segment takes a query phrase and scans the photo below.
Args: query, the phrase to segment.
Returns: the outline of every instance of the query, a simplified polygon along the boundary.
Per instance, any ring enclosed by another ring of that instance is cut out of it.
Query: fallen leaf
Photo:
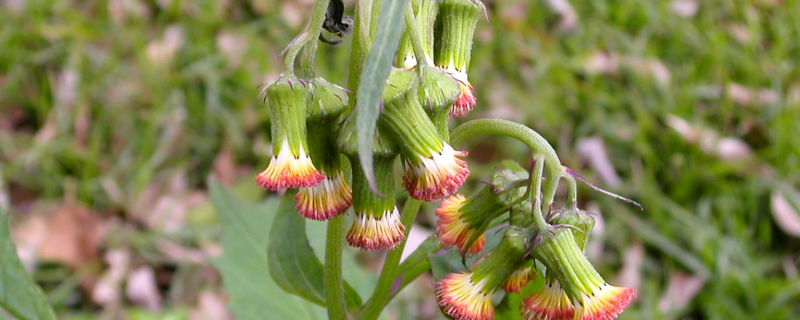
[[[699,3],[695,0],[673,0],[670,5],[670,10],[676,14],[682,17],[691,17],[695,16],[699,8]]]
[[[67,197],[64,202],[46,222],[46,236],[38,246],[38,255],[41,260],[50,260],[60,262],[75,271],[85,264],[98,258],[100,248],[105,232],[105,224],[86,207]]]
[[[103,306],[108,309],[113,309],[113,306],[120,304],[122,295],[122,284],[130,266],[131,254],[128,249],[116,249],[107,251],[104,255],[104,260],[109,266],[100,278],[92,291],[92,300],[96,303]]]
[[[604,142],[601,137],[591,137],[589,138],[581,138],[576,143],[576,151],[580,158],[591,166],[592,170],[598,173],[604,184],[612,188],[620,186],[621,180],[609,159]]]
[[[551,9],[555,12],[561,15],[561,20],[559,21],[558,28],[559,31],[566,32],[572,31],[576,26],[578,21],[578,17],[576,12],[570,3],[566,0],[548,0],[547,2]]]
[[[659,307],[660,311],[665,312],[680,310],[686,307],[691,300],[697,295],[704,285],[706,280],[703,277],[687,274],[683,272],[673,272],[670,276],[668,285],[659,302]]]
[[[126,283],[126,296],[130,301],[151,311],[158,311],[160,308],[162,303],[162,299],[159,293],[156,281],[154,270],[149,266],[145,265],[135,270],[128,275]]]
[[[639,289],[641,281],[641,267],[644,260],[645,250],[644,252],[644,247],[640,242],[636,241],[625,251],[623,258],[622,267],[617,275],[616,279],[617,279],[616,283],[621,286],[634,288],[635,289]]]
[[[178,50],[182,47],[184,40],[184,33],[182,27],[175,25],[165,28],[162,38],[151,41],[146,48],[147,57],[156,65],[165,65],[170,63],[174,58]]]
[[[771,210],[773,218],[778,227],[786,233],[795,237],[800,237],[800,214],[796,209],[784,196],[780,191],[774,191],[771,196]]]
[[[199,294],[197,307],[190,312],[189,319],[192,320],[234,320],[233,316],[231,315],[226,306],[229,300],[227,296],[223,294],[209,290],[204,290]]]

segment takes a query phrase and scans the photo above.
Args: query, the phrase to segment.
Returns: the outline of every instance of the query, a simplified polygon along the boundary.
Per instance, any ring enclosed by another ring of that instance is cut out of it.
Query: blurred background
[[[556,149],[563,163],[597,185],[640,202],[644,211],[581,186],[581,207],[602,216],[587,253],[610,284],[637,287],[638,298],[619,319],[800,319],[800,65],[800,0],[485,0],[489,18],[478,23],[469,73],[478,99],[478,108],[455,124],[477,118],[502,118],[524,123],[543,135]],[[231,296],[213,262],[223,252],[221,224],[209,197],[209,176],[215,176],[240,202],[252,207],[272,196],[256,187],[252,176],[266,166],[271,155],[268,112],[259,97],[259,85],[276,77],[280,71],[279,52],[305,26],[313,0],[0,0],[0,208],[11,212],[12,232],[21,259],[62,319],[232,319],[226,305]],[[464,190],[473,189],[503,160],[530,161],[527,149],[510,139],[489,137],[464,144],[472,174]],[[444,319],[435,304],[430,277],[425,275],[389,306],[384,319]],[[371,292],[382,255],[350,250],[346,264],[349,282],[366,298]],[[320,45],[318,72],[331,81],[344,85],[351,39],[338,46]],[[434,204],[424,207],[416,231],[429,231]],[[310,239],[319,256],[324,239]],[[310,222],[308,228],[323,230],[324,224]],[[274,299],[286,295],[275,289]]]

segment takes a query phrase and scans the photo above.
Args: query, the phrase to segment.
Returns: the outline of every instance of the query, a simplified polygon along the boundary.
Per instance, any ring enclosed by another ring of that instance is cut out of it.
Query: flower
[[[568,296],[574,307],[574,320],[608,320],[616,318],[636,295],[635,289],[626,287],[614,287],[605,282],[588,260],[575,240],[573,230],[565,228],[559,228],[551,235],[543,239],[542,243],[534,249],[533,253],[547,268],[548,276],[554,276]]]
[[[492,292],[488,292],[484,289],[487,279],[477,282],[472,279],[473,273],[452,273],[441,280],[435,285],[438,304],[443,307],[446,314],[458,320],[493,320],[494,310],[491,300]]]
[[[310,158],[301,145],[297,154],[292,153],[288,140],[283,140],[276,157],[274,154],[267,168],[255,177],[258,186],[270,190],[275,191],[285,188],[293,188],[314,186],[323,180],[326,177],[315,168]]]
[[[413,71],[393,69],[389,77],[390,86],[384,93],[384,109],[379,120],[380,124],[388,129],[397,141],[404,141],[399,147],[406,170],[403,180],[403,186],[412,198],[430,202],[436,201],[456,191],[466,179],[469,173],[466,162],[458,158],[467,155],[465,151],[457,151],[445,142],[425,112],[420,102]],[[403,86],[411,86],[408,90],[396,94],[390,91],[396,91],[400,92]]]
[[[523,287],[536,277],[536,273],[534,269],[533,260],[528,260],[525,265],[513,272],[500,287],[507,292],[511,292],[520,294]]]
[[[463,151],[456,151],[448,144],[442,141],[442,146],[440,150],[433,150],[427,155],[417,155],[416,158],[404,158],[404,163],[406,166],[406,171],[403,177],[403,186],[412,198],[430,202],[436,201],[458,190],[466,179],[469,173],[466,162],[458,158],[466,156],[467,152]]]
[[[528,320],[568,320],[573,318],[575,310],[567,295],[561,287],[557,280],[553,279],[549,279],[543,288],[539,291],[533,293],[524,299],[520,307],[522,316]]]
[[[445,313],[458,320],[484,320],[493,318],[494,310],[491,301],[491,297],[509,276],[524,263],[523,257],[528,251],[528,237],[510,232],[506,232],[499,245],[470,273],[453,273],[438,281],[435,286],[438,304],[443,307]]]
[[[308,154],[308,148],[306,126],[306,113],[307,105],[311,100],[311,94],[312,90],[308,84],[292,75],[282,75],[278,79],[266,86],[264,90],[271,114],[271,126],[273,143],[275,147],[271,160],[267,168],[255,177],[258,186],[275,191],[285,188],[293,188],[314,186],[324,179],[324,175],[317,170]]]
[[[442,201],[439,207],[435,210],[438,220],[436,226],[436,233],[440,240],[448,247],[457,246],[462,254],[473,255],[483,250],[485,243],[484,231],[475,228],[471,228],[469,223],[463,219],[462,210],[464,204],[468,199],[460,194],[455,194]],[[467,247],[467,242],[474,238],[475,240]]]
[[[349,208],[352,204],[352,191],[344,180],[341,172],[337,172],[332,175],[327,176],[324,180],[315,186],[300,188],[299,192],[295,195],[296,207],[298,211],[303,217],[315,220],[326,220],[336,216]]]
[[[613,319],[618,316],[637,294],[633,288],[625,287],[615,287],[603,282],[602,284],[592,287],[591,292],[585,293],[581,296],[581,301],[575,304],[575,320],[604,320]]]
[[[478,1],[470,0],[444,0],[440,2],[441,31],[441,38],[437,43],[436,58],[435,65],[448,73],[456,80],[460,82],[462,92],[450,108],[450,115],[456,117],[463,117],[474,108],[476,101],[473,88],[469,82],[467,72],[471,56],[472,43],[475,29],[480,15],[486,11],[483,4]]]
[[[395,248],[405,237],[406,227],[400,222],[400,215],[396,208],[385,212],[377,218],[371,214],[356,212],[356,216],[351,227],[348,232],[346,237],[348,242],[351,246],[358,247],[367,250],[390,250]]]
[[[464,71],[458,71],[453,67],[449,67],[446,71],[448,73],[460,84],[460,93],[453,104],[451,106],[450,111],[450,115],[454,117],[463,117],[475,107],[477,100],[474,94],[474,88],[468,80],[468,74]]]

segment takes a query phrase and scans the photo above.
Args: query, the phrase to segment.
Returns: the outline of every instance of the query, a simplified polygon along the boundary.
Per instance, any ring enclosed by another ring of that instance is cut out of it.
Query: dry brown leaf
[[[213,164],[213,172],[215,176],[219,181],[225,185],[229,186],[233,184],[237,178],[236,171],[237,170],[234,157],[233,151],[228,147],[224,147],[217,156]]]
[[[670,276],[669,282],[666,290],[663,294],[659,302],[659,309],[663,312],[668,312],[684,309],[692,299],[697,295],[704,285],[706,280],[700,276],[690,275],[683,272],[673,272]]]
[[[197,307],[193,310],[191,312],[189,316],[190,320],[233,320],[234,318],[227,309],[228,297],[221,293],[209,290],[204,290],[199,294]]]
[[[779,102],[780,98],[779,94],[773,90],[766,88],[760,88],[758,89],[749,87],[736,83],[730,83],[726,85],[725,90],[728,96],[736,103],[743,106],[751,105],[756,106],[762,106],[773,105]]]
[[[672,0],[670,6],[671,11],[680,16],[685,17],[691,17],[695,16],[699,8],[699,3],[695,0]]]
[[[145,265],[135,270],[128,275],[125,290],[127,298],[132,302],[149,310],[153,311],[157,311],[161,308],[162,300],[156,283],[155,272],[150,266]]]
[[[786,233],[795,237],[800,237],[800,214],[783,195],[780,191],[774,191],[771,196],[771,210],[773,218],[778,227]]]
[[[580,158],[591,166],[592,170],[598,173],[604,184],[612,188],[619,187],[621,180],[609,159],[604,142],[601,137],[591,137],[589,138],[581,138],[576,143],[576,151]]]
[[[644,247],[640,242],[636,241],[627,249],[623,257],[623,265],[616,277],[617,281],[616,282],[619,286],[628,287],[639,289],[641,281],[641,267],[644,260],[645,250],[644,252]]]
[[[558,28],[559,31],[566,32],[572,31],[576,27],[578,20],[578,16],[575,10],[570,3],[566,0],[548,0],[547,2],[553,11],[561,15],[561,20],[559,21]]]
[[[151,41],[148,45],[146,49],[147,56],[154,64],[161,65],[169,64],[174,58],[178,51],[182,47],[184,40],[184,31],[180,26],[172,25],[165,29],[162,38]]]
[[[74,270],[78,269],[85,264],[98,258],[100,248],[105,232],[105,224],[85,206],[67,198],[61,207],[56,209],[55,213],[46,220],[46,236],[38,247],[38,255],[41,260],[51,260],[60,262]]]
[[[96,303],[103,306],[108,309],[113,309],[113,305],[118,305],[121,301],[122,284],[130,267],[131,254],[128,249],[117,249],[107,251],[104,255],[104,260],[109,266],[100,278],[92,292],[92,300]]]
[[[224,31],[218,34],[216,38],[216,44],[218,49],[227,59],[231,68],[237,68],[241,65],[243,57],[248,46],[248,41],[246,36]]]
[[[714,131],[691,124],[687,121],[679,117],[672,115],[668,115],[665,122],[677,132],[689,143],[699,146],[705,153],[719,157],[720,159],[729,163],[744,163],[753,160],[754,154],[751,148],[743,141],[737,138],[725,137],[721,137]]]

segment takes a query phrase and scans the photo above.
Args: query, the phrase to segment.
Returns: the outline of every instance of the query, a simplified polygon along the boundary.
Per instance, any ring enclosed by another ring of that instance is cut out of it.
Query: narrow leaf
[[[286,292],[297,295],[325,307],[325,299],[323,279],[323,266],[315,254],[309,243],[306,232],[306,221],[297,212],[293,198],[294,192],[288,192],[283,198],[278,209],[270,231],[268,253],[268,259],[270,274],[275,282]],[[348,309],[353,310],[361,306],[362,301],[356,292],[345,282],[345,297]]]
[[[238,319],[245,320],[251,319],[255,320],[264,318],[310,320],[324,318],[325,310],[298,297],[283,293],[281,289],[269,276],[267,253],[268,239],[268,232],[279,205],[278,199],[272,199],[260,204],[245,204],[217,182],[212,180],[210,184],[211,198],[223,227],[222,245],[223,255],[211,261],[221,274],[226,288],[230,296],[229,308]]]
[[[23,267],[17,255],[16,249],[12,242],[8,226],[8,215],[0,208],[0,316],[7,314],[19,320],[43,320],[56,319],[54,312],[47,303],[45,298],[40,289],[31,279]]]
[[[357,134],[359,159],[373,193],[380,195],[375,184],[372,159],[374,134],[380,110],[380,99],[387,79],[391,69],[393,56],[398,47],[400,38],[404,28],[404,12],[409,0],[383,0],[380,12],[376,36],[368,55],[360,78],[355,109],[357,113],[356,117],[358,130]]]

